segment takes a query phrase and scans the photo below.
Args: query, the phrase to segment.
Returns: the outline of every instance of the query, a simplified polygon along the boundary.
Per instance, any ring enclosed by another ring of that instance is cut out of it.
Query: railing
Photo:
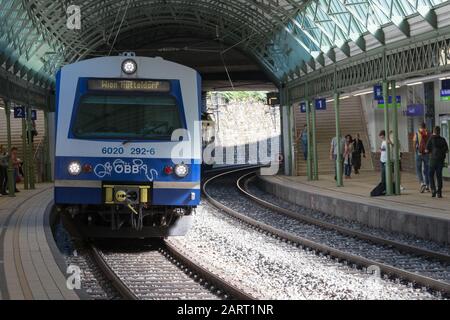
[[[450,33],[443,30],[443,35],[421,41],[417,38],[403,42],[395,43],[396,47],[386,48],[382,50],[377,50],[339,62],[339,65],[332,65],[318,70],[288,84],[289,102],[297,101],[302,99],[306,96],[325,96],[330,95],[337,90],[342,92],[366,86],[370,86],[383,80],[404,80],[413,77],[439,73],[450,69]]]

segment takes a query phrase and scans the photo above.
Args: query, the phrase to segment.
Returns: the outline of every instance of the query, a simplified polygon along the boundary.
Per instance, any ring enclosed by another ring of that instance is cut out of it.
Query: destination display
[[[440,93],[441,99],[441,101],[450,101],[450,90],[448,89],[442,89]]]
[[[402,101],[401,96],[397,96],[396,99],[396,106],[397,108],[401,108],[401,105]],[[385,108],[385,104],[384,99],[382,99],[378,101],[378,108],[383,109]],[[391,108],[393,107],[393,97],[391,96],[389,96],[388,107]]]
[[[137,80],[122,80],[100,79],[96,79],[94,80],[88,80],[88,89],[96,91],[127,91],[131,92],[135,91],[142,92],[170,92],[170,82],[168,81]]]
[[[448,79],[441,81],[441,92],[440,90],[441,101],[450,101],[450,80]]]
[[[411,104],[413,105],[408,105],[407,108],[406,115],[409,117],[423,117],[425,114],[425,106],[422,104]]]

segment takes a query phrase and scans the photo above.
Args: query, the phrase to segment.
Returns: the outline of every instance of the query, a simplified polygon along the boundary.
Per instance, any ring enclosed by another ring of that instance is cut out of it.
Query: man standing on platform
[[[330,156],[330,160],[333,160],[335,164],[334,163],[335,171],[335,180],[337,180],[337,165],[336,161],[338,156],[338,141],[337,137],[333,137],[332,142],[331,140]],[[341,161],[341,172],[343,172],[343,157],[345,146],[346,140],[343,136],[339,138],[340,144],[340,156],[339,154]]]
[[[429,140],[426,147],[426,153],[430,155],[430,175],[431,189],[433,198],[437,197],[442,199],[443,177],[443,170],[445,162],[446,156],[449,150],[446,140],[440,136],[441,129],[438,125],[434,130],[433,135]],[[437,180],[437,189],[436,185],[435,176]]]
[[[381,182],[384,186],[386,189],[386,174],[387,154],[388,142],[386,138],[386,132],[387,131],[383,130],[379,133],[379,137],[381,141],[380,154],[381,177]]]
[[[366,157],[365,148],[363,142],[360,138],[360,134],[358,132],[357,134],[354,143],[353,149],[352,160],[355,172],[355,174],[359,174],[359,170],[361,169],[361,165],[362,155],[365,159]]]

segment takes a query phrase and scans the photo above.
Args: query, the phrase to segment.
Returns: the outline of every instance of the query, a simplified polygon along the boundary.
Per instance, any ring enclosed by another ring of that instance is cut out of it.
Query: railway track
[[[152,248],[144,248],[137,250],[130,250],[126,249],[122,251],[100,249],[93,245],[90,246],[91,255],[104,275],[112,284],[122,298],[128,300],[253,300],[253,297],[234,287],[219,277],[192,261],[187,255],[180,251],[169,242],[163,242]]]
[[[443,293],[446,297],[450,296],[450,257],[445,254],[378,237],[299,214],[262,199],[247,191],[248,180],[254,173],[247,170],[236,170],[231,172],[219,174],[206,181],[203,187],[204,193],[211,203],[229,215],[267,234],[308,250],[314,250],[319,254],[328,256],[369,270],[380,271],[383,276],[394,278],[398,281],[406,281],[411,285],[425,287]]]

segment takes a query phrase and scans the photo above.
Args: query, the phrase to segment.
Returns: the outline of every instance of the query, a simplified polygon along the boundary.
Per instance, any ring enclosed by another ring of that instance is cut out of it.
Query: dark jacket
[[[430,160],[436,162],[445,162],[445,159],[448,152],[449,151],[447,142],[446,141],[443,137],[439,136],[433,135],[429,140],[427,144],[427,149],[430,155]]]
[[[362,140],[354,140],[354,144],[353,155],[356,156],[360,156],[361,154],[365,154],[365,148]]]
[[[6,168],[8,167],[9,158],[8,154],[4,153],[0,153],[0,166]]]

